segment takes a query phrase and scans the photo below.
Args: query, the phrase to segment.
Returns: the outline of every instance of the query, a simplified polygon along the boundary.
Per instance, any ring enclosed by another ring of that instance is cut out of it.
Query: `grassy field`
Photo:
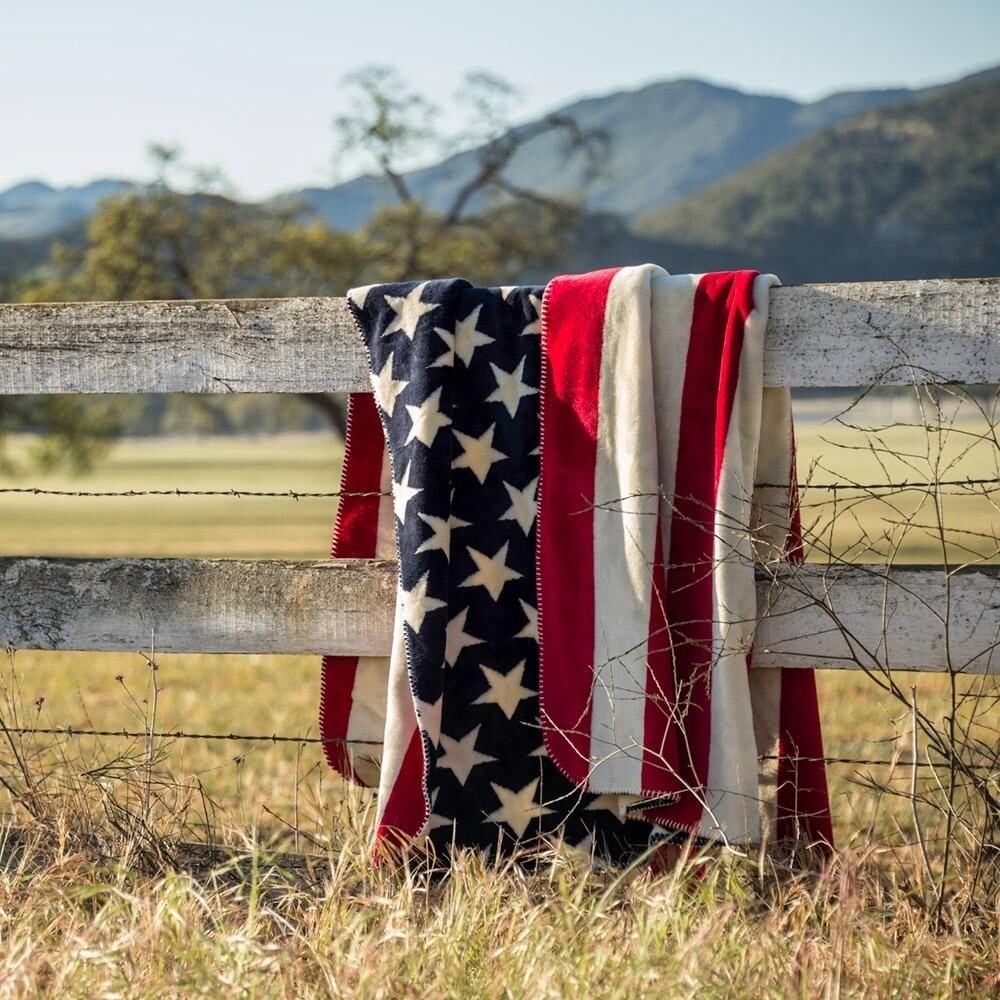
[[[202,497],[64,498],[14,494],[3,497],[5,514],[0,525],[0,550],[9,555],[127,555],[322,559],[328,555],[336,499]],[[88,477],[32,476],[23,480],[50,489],[88,490],[197,489],[328,492],[338,489],[341,443],[332,436],[315,435],[258,439],[226,438],[123,441]],[[187,655],[158,656],[157,729],[187,732],[316,735],[319,665],[314,657]],[[181,784],[198,783],[214,803],[215,836],[237,841],[255,822],[275,832],[281,825],[265,808],[309,833],[325,835],[339,787],[315,745],[175,740],[162,744],[171,770]],[[144,729],[150,712],[148,667],[142,654],[20,652],[14,657],[17,703],[30,708],[30,725],[126,730]],[[134,748],[124,741],[89,739],[79,741],[78,751],[96,762]],[[29,441],[13,442],[14,457],[30,448]]]
[[[368,870],[362,859],[368,801],[333,779],[316,745],[162,740],[155,747],[157,781],[144,787],[146,745],[139,739],[26,737],[10,743],[13,758],[57,789],[64,786],[107,816],[148,796],[155,821],[180,836],[235,845],[262,844],[326,855],[325,892],[271,885],[261,874],[221,876],[212,887],[179,874],[132,884],[126,869],[90,871],[91,860],[54,854],[36,872],[26,860],[0,883],[0,935],[9,912],[30,910],[53,930],[34,943],[11,927],[0,951],[0,994],[30,994],[44,982],[65,995],[297,995],[354,992],[389,996],[429,994],[499,996],[597,994],[713,995],[812,996],[825,989],[885,996],[944,994],[943,974],[986,996],[997,957],[972,933],[932,934],[918,879],[887,874],[879,852],[914,840],[909,803],[871,790],[870,780],[904,789],[910,770],[834,765],[831,779],[839,842],[850,850],[826,880],[787,882],[766,899],[747,888],[750,875],[713,862],[705,878],[583,875],[573,859],[556,858],[545,875],[526,876],[513,869],[486,879],[471,860],[444,886],[425,885],[418,876]],[[335,501],[237,498],[64,498],[0,495],[0,554],[321,557],[327,554]],[[25,473],[0,484],[58,489],[215,489],[323,491],[336,489],[341,451],[333,437],[320,436],[122,441],[85,479]],[[319,664],[312,657],[167,655],[158,658],[155,726],[192,732],[315,735]],[[143,654],[18,653],[7,661],[0,693],[5,725],[144,729],[153,715],[149,667]],[[858,432],[807,419],[799,425],[800,477],[814,484],[997,476],[997,450],[976,423],[958,421],[946,436],[903,427],[861,451]],[[903,562],[940,562],[941,540],[915,524],[932,523],[937,507],[919,492],[839,495],[835,526],[830,493],[811,488],[804,497],[804,519],[821,558],[847,553],[868,560],[890,552]],[[908,711],[862,675],[827,671],[820,680],[828,754],[884,759],[909,747]],[[996,495],[964,489],[944,498],[940,509],[967,534],[955,538],[984,555],[997,522]],[[940,719],[948,707],[948,679],[913,675],[921,708]],[[34,800],[8,795],[7,814],[22,826]],[[75,941],[72,961],[55,962],[59,938]],[[13,442],[16,459],[31,444]]]

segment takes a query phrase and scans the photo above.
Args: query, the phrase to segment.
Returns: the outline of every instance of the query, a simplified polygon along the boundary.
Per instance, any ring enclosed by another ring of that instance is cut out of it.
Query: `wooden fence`
[[[4,558],[0,560],[0,642],[24,649],[131,651],[147,647],[152,630],[158,652],[389,654],[395,583],[393,566],[379,561],[287,562],[246,560]],[[370,389],[363,351],[343,299],[310,299],[0,305],[0,394],[36,393],[233,392],[319,392]],[[1000,575],[992,565],[954,574],[937,567],[839,566],[834,568],[805,565],[760,584],[762,616],[754,661],[757,667],[806,665],[829,668],[879,668],[891,648],[893,669],[1000,672]],[[801,387],[904,385],[929,380],[975,384],[1000,384],[1000,278],[795,286],[773,289],[765,349],[765,383]]]

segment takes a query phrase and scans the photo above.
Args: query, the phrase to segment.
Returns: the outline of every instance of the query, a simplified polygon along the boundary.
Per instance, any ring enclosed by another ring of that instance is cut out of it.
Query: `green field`
[[[0,879],[0,991],[7,995],[202,995],[545,996],[586,995],[834,996],[842,988],[868,996],[938,995],[944,982],[960,983],[972,995],[991,995],[996,945],[965,910],[966,930],[939,931],[923,900],[934,900],[909,847],[890,857],[886,850],[914,840],[909,802],[871,790],[868,779],[904,791],[910,770],[834,764],[831,777],[839,844],[847,849],[825,880],[761,881],[714,863],[703,878],[600,875],[564,858],[537,875],[485,872],[473,858],[460,862],[451,880],[438,887],[396,870],[372,870],[365,860],[369,802],[331,776],[316,745],[158,740],[149,771],[143,739],[23,737],[8,733],[0,758],[8,782],[5,814],[21,828],[56,802],[55,827],[144,814],[170,836],[248,846],[265,842],[325,856],[319,888],[289,889],[285,876],[243,875],[136,875],[137,856],[100,860],[47,840]],[[144,497],[92,499],[0,494],[0,554],[321,557],[327,553],[335,502],[329,499]],[[207,489],[329,491],[337,487],[341,446],[329,436],[124,440],[84,479],[25,472],[0,484],[76,490]],[[158,657],[156,728],[192,732],[315,735],[319,665],[314,657],[171,655]],[[14,651],[0,675],[2,725],[144,730],[153,715],[145,655],[32,652]],[[984,428],[969,421],[948,437],[899,428],[883,442],[900,459],[856,449],[858,433],[807,420],[799,424],[800,475],[814,484],[996,476],[997,448],[990,440],[965,448]],[[816,540],[814,558],[845,554],[869,560],[888,553],[909,562],[941,560],[941,541],[913,522],[933,523],[935,503],[911,491],[873,498],[808,490],[803,515]],[[908,709],[853,672],[825,672],[820,681],[828,753],[881,759],[910,751]],[[970,548],[988,556],[997,521],[996,492],[958,490],[939,505]],[[921,707],[939,719],[949,706],[947,678],[913,675]],[[930,815],[923,832],[940,866],[940,818]],[[22,458],[31,441],[18,440],[11,450]],[[14,911],[31,917],[10,924]]]
[[[328,556],[336,499],[153,497],[117,498],[39,497],[21,494],[1,496],[0,551],[7,555],[133,555],[274,558],[278,557],[321,558]],[[32,442],[27,438],[14,438],[9,449],[21,475],[1,477],[2,486],[38,486],[52,490],[115,491],[154,489],[332,492],[338,489],[342,443],[333,435],[310,434],[285,436],[127,439],[119,442],[88,476],[41,475],[26,468]]]

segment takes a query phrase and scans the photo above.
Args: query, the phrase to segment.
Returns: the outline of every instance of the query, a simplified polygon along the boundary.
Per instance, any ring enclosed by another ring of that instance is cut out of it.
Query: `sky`
[[[390,66],[436,105],[445,129],[458,123],[448,104],[466,72],[485,69],[505,77],[521,91],[514,118],[524,121],[577,99],[683,76],[810,101],[837,90],[943,82],[1000,63],[1000,0],[786,0],[706,3],[575,0],[504,0],[500,3],[303,0],[0,0],[0,189],[31,178],[59,185],[84,183],[99,176],[150,180],[149,142],[178,145],[190,164],[222,170],[239,196],[255,198],[308,185],[326,185],[361,171],[362,161],[334,162],[333,118],[350,107],[344,76],[369,63]]]

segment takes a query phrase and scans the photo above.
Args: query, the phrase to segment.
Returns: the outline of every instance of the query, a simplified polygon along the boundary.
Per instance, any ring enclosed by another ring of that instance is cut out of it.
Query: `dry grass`
[[[151,763],[143,740],[24,737],[9,743],[3,758],[21,757],[36,786],[27,790],[16,769],[5,811],[29,838],[9,841],[0,875],[0,995],[128,996],[233,995],[656,996],[885,996],[994,995],[998,986],[997,923],[1000,900],[975,840],[962,830],[956,863],[984,878],[951,891],[939,913],[925,866],[916,858],[910,801],[871,788],[908,789],[910,770],[835,766],[830,773],[842,854],[825,875],[774,873],[755,859],[709,858],[701,878],[691,864],[668,874],[594,872],[584,861],[557,852],[538,870],[485,871],[476,857],[463,858],[445,879],[366,863],[367,800],[332,778],[316,746],[158,740]],[[321,557],[326,553],[334,501],[160,498],[89,501],[2,497],[0,551],[10,553]],[[159,657],[157,726],[188,731],[314,734],[319,665],[310,657],[171,656]],[[249,489],[335,490],[339,449],[329,438],[124,442],[88,480],[46,479],[51,488],[235,487]],[[18,652],[3,668],[5,724],[143,729],[150,717],[150,672],[143,656]],[[906,709],[859,674],[828,672],[820,679],[828,753],[885,759],[909,747]],[[799,427],[800,469],[826,456],[812,478],[872,482],[915,473],[830,444],[851,440],[847,432],[807,422]],[[884,500],[864,498],[826,535],[831,506],[808,507],[823,543],[836,552],[849,551],[886,518]],[[947,441],[940,450],[953,478],[990,472],[996,448],[969,452]],[[968,527],[996,523],[995,496],[958,495],[947,512]],[[938,720],[950,709],[948,678],[915,676],[921,708]],[[151,848],[187,839],[227,844],[248,861],[206,858],[191,849],[159,854]],[[932,537],[912,528],[895,557],[917,562],[941,559]],[[940,867],[943,818],[930,810],[922,830],[934,864]],[[311,851],[317,859],[308,874],[271,858],[277,849]],[[913,455],[925,439],[913,428],[899,430],[886,449]],[[914,498],[896,497],[897,509],[912,522]]]
[[[595,872],[578,860],[556,852],[533,872],[513,864],[488,870],[473,856],[460,858],[444,878],[365,865],[361,837],[351,836],[307,873],[290,870],[263,850],[207,870],[141,875],[131,861],[63,851],[35,842],[20,844],[20,858],[0,876],[0,910],[5,916],[0,954],[0,988],[6,996],[181,996],[564,997],[568,996],[767,997],[862,996],[866,997],[993,996],[997,987],[996,913],[976,912],[957,928],[937,929],[911,886],[890,874],[876,856],[843,855],[824,876],[761,876],[753,863],[715,857],[682,865],[669,874]]]

